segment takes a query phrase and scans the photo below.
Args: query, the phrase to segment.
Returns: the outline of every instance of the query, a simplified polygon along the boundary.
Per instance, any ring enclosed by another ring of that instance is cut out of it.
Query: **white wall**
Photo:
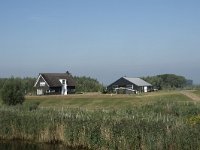
[[[144,86],[144,92],[148,92],[148,91],[147,88],[148,90],[147,86]]]
[[[60,81],[62,85],[62,89],[61,94],[63,95],[67,95],[68,94],[67,91],[67,83],[66,79],[59,79],[59,81]],[[63,82],[64,80],[64,84]]]

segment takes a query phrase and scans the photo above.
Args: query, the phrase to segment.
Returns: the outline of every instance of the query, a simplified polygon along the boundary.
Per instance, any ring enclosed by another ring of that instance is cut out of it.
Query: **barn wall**
[[[123,87],[125,88],[129,88],[137,91],[138,92],[144,92],[144,88],[145,86],[138,86],[127,80],[122,77],[123,78],[118,79],[118,80],[111,84],[107,87],[107,90],[111,92],[114,92],[114,89],[117,88]],[[127,90],[120,89],[116,92],[118,93],[125,94],[125,93],[128,94],[135,93],[135,92]],[[146,86],[147,87],[147,91],[151,91],[152,86],[151,88],[151,86]]]

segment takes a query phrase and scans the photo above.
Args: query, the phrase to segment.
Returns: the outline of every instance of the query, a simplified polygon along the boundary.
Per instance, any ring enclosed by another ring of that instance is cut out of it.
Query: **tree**
[[[17,78],[13,78],[13,77],[11,78],[6,80],[1,90],[1,97],[3,101],[4,104],[11,105],[22,104],[24,102],[25,98],[24,88],[22,83],[21,79]]]
[[[27,77],[22,79],[21,80],[21,81],[23,85],[25,93],[26,94],[30,95],[31,93],[31,95],[34,94],[35,91],[34,84],[36,80],[36,78]]]
[[[81,76],[83,77],[74,76],[74,79],[76,83],[76,92],[97,92],[102,90],[102,86],[97,79],[94,79],[90,77]]]
[[[186,81],[185,77],[176,75],[174,74],[161,74],[163,75],[159,75],[150,77],[143,77],[144,80],[152,84],[154,88],[162,89],[166,89],[181,88],[185,86],[186,85]]]
[[[5,78],[0,78],[0,90],[2,88],[4,84],[7,79]]]

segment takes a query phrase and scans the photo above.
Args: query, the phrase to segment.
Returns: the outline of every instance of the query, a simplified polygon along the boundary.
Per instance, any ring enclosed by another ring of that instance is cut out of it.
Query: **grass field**
[[[164,100],[168,100],[170,99],[174,101],[186,101],[190,99],[186,97],[181,94],[177,91],[159,91],[161,92],[156,92],[148,93],[137,95],[115,95],[107,94],[105,95],[97,93],[93,93],[78,95],[57,96],[30,96],[26,97],[26,102],[24,103],[38,102],[40,103],[39,107],[49,107],[60,108],[58,107],[67,108],[80,108],[78,107],[90,109],[113,108],[129,108],[137,106],[137,107],[153,103],[162,99]]]
[[[160,92],[145,93],[138,95],[105,95],[94,93],[78,95],[56,96],[28,96],[23,106],[8,107],[0,104],[0,139],[9,140],[17,139],[37,142],[58,143],[62,143],[63,145],[76,148],[79,147],[87,149],[111,149],[115,150],[120,149],[128,149],[152,150],[159,149],[174,150],[199,149],[200,145],[200,103],[191,99],[177,91],[158,91]]]
[[[196,91],[192,92],[200,97],[200,90],[194,90]]]

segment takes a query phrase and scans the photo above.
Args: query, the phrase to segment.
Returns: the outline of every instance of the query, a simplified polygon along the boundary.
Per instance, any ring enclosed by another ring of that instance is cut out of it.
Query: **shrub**
[[[24,94],[25,94],[24,91],[23,85],[20,79],[18,78],[12,78],[14,77],[11,78],[7,80],[6,81],[1,91],[1,95],[0,93],[3,103],[9,105],[14,105],[21,104],[23,103],[25,99]]]

